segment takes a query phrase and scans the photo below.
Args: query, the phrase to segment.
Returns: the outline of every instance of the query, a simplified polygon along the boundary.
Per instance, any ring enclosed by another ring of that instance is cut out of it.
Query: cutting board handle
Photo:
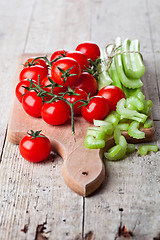
[[[62,174],[65,181],[68,186],[74,191],[79,194],[83,196],[87,196],[93,192],[100,186],[104,179],[105,175],[105,167],[101,157],[101,152],[97,149],[90,149],[84,148],[83,143],[79,146],[78,152],[77,149],[76,149],[67,156],[64,160],[64,161],[62,169]]]

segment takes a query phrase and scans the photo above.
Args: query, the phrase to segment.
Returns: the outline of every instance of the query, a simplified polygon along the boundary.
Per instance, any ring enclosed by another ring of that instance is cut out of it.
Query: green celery
[[[128,129],[128,131],[129,136],[130,136],[136,139],[141,139],[145,138],[145,133],[141,131],[138,129],[140,125],[140,123],[135,121],[131,122],[131,123]]]
[[[119,79],[119,78],[115,64],[115,61],[113,57],[112,62],[112,63],[108,71],[109,75],[111,78],[113,82],[112,84],[115,86],[116,86],[122,89],[122,85]]]
[[[131,96],[137,96],[138,93],[141,92],[141,88],[130,89],[123,86],[123,89],[122,89],[124,92],[127,98]]]
[[[114,138],[116,145],[108,150],[108,152],[105,152],[104,155],[107,159],[112,161],[114,160],[118,160],[122,159],[125,155],[127,150],[127,143],[125,137],[121,135],[121,134],[120,130],[116,128],[114,131]]]
[[[135,145],[133,144],[127,144],[127,153],[131,153],[135,151]]]
[[[144,105],[143,101],[141,101],[138,97],[134,96],[130,96],[132,97],[128,97],[126,100],[126,106],[128,109],[142,111],[144,109]]]
[[[144,128],[151,128],[153,125],[153,120],[149,118],[144,122]]]
[[[123,97],[117,104],[116,111],[117,109],[118,114],[119,114],[123,117],[121,118],[125,118],[133,120],[144,123],[146,121],[147,117],[145,114],[142,114],[138,112],[135,110],[131,110],[126,108],[125,105],[125,100]]]
[[[115,146],[113,147],[115,148],[110,149],[109,152],[105,152],[104,155],[108,160],[112,161],[119,160],[123,158],[124,158],[125,155],[127,150],[127,144],[126,140],[124,136],[120,136],[119,142],[120,143]],[[117,146],[119,147],[116,147]]]
[[[88,137],[87,135],[84,142],[84,146],[87,148],[92,149],[99,149],[104,147],[105,145],[105,141],[101,139],[97,139],[92,136],[88,135]]]
[[[115,127],[118,128],[119,130],[126,131],[127,131],[129,127],[129,123],[120,123]]]
[[[118,153],[119,155],[119,153],[122,148],[120,144],[116,145],[112,147],[108,150],[108,154],[110,158],[114,158]]]
[[[103,127],[103,129],[107,135],[111,135],[112,134],[114,129],[112,124],[109,122],[108,122],[101,120],[94,120],[93,122],[95,126],[102,127]]]
[[[88,129],[87,131],[87,135],[89,135],[95,137],[96,139],[100,139],[104,140],[105,136],[105,132],[104,131],[100,131],[92,129]]]
[[[115,111],[112,111],[104,120],[104,121],[109,122],[113,124],[113,126],[116,126],[118,123],[120,119],[120,118],[119,114]]]
[[[98,73],[99,71],[98,78],[98,83],[97,81],[98,86],[98,90],[99,90],[104,87],[109,85],[113,82],[108,73],[106,70],[106,56],[105,51],[102,51],[101,49],[101,61],[102,59],[101,63],[98,64]]]
[[[134,71],[134,78],[140,78],[145,72],[145,68],[142,57],[140,53],[131,53],[130,55],[131,57],[132,67]],[[131,41],[130,50],[131,51],[140,51],[140,44],[139,40],[135,39],[136,40]]]
[[[153,104],[151,100],[147,100],[147,102],[145,99],[144,104],[144,108],[142,112],[143,113],[147,115],[148,116],[150,116],[151,115],[152,105]]]
[[[140,45],[138,40],[131,41],[130,39],[125,39],[122,46],[122,51],[125,51],[129,53],[123,53],[122,55],[122,59],[125,72],[127,76],[128,77],[132,79],[137,79],[141,77],[144,74],[145,70],[145,69],[141,55],[138,53],[133,53],[135,51],[140,51]],[[131,52],[128,51],[132,51],[132,54]]]
[[[145,96],[141,91],[137,93],[136,94],[136,95],[140,100],[144,102],[145,100]]]
[[[139,147],[139,153],[142,155],[147,155],[148,152],[151,151],[157,152],[158,150],[158,146],[154,145],[143,145]]]
[[[115,54],[114,60],[115,58],[115,63],[118,75],[121,82],[125,87],[135,89],[135,88],[139,88],[144,85],[143,84],[140,79],[134,79],[128,78],[125,74],[123,67],[122,58],[121,53],[116,55]],[[121,46],[121,40],[122,39],[118,38],[116,40],[116,47],[120,47],[118,49],[118,51],[120,51],[123,49],[119,46]]]

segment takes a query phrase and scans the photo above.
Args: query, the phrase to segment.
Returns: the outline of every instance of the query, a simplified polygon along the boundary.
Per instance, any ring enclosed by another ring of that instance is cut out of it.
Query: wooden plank
[[[0,181],[2,187],[0,197],[2,206],[0,235],[2,240],[11,239],[37,239],[44,235],[50,239],[82,239],[83,205],[83,198],[75,194],[65,185],[61,175],[62,165],[62,161],[60,157],[54,155],[54,163],[52,160],[42,164],[35,165],[31,165],[22,159],[19,154],[18,147],[8,143],[5,144],[1,166],[1,172]],[[65,1],[61,0],[55,1],[50,0],[45,2],[41,0],[36,2],[31,7],[32,11],[30,20],[23,12],[24,11],[29,14],[27,7],[22,7],[20,3],[17,1],[15,15],[22,9],[22,15],[24,14],[25,18],[18,14],[16,25],[20,27],[22,20],[28,19],[29,24],[27,29],[23,26],[26,38],[22,40],[24,52],[51,52],[59,48],[74,48],[73,42],[68,39],[72,36],[75,45],[82,40],[87,39],[89,34],[90,21],[89,20],[90,16],[89,5],[82,9],[84,10],[79,11],[81,4],[86,1]],[[18,40],[11,47],[16,54],[21,54],[21,50]],[[74,36],[77,24],[69,26],[67,26],[70,22],[74,23],[76,15],[79,23],[78,35]],[[40,233],[44,226],[49,233]],[[10,73],[10,79],[14,79],[11,71]],[[76,10],[71,12],[70,8]],[[16,63],[12,70],[16,68]],[[7,16],[8,21],[11,19]],[[68,27],[70,28],[68,35]],[[80,18],[83,14],[83,19]],[[27,3],[30,4],[29,0]],[[20,7],[17,6],[19,3]]]
[[[138,152],[127,157],[124,161],[114,162],[106,162],[106,178],[101,188],[94,194],[90,197],[85,199],[84,228],[84,237],[89,231],[96,240],[107,239],[123,239],[123,225],[127,229],[129,237],[138,240],[149,240],[159,236],[159,218],[160,212],[159,203],[159,161],[160,153],[152,153],[145,157],[139,157]],[[109,1],[93,0],[91,8],[94,13],[92,16],[91,23],[92,28],[91,33],[91,39],[97,42],[102,46],[106,46],[104,40],[107,38],[108,43],[113,41],[117,36],[121,36],[123,40],[127,37],[133,39],[138,38],[141,43],[141,47],[146,66],[146,71],[145,75],[149,96],[152,100],[154,105],[153,110],[153,119],[160,120],[159,92],[157,88],[157,81],[155,69],[155,63],[154,54],[152,48],[152,40],[150,34],[150,29],[147,14],[153,11],[156,21],[159,19],[157,9],[155,14],[155,8],[159,5],[157,1],[149,1],[148,9],[145,1],[141,1],[141,7],[139,7],[139,1]],[[160,146],[159,135],[159,120],[155,124],[157,134],[154,143]]]
[[[160,153],[150,153],[147,157],[139,156],[138,152],[128,157],[123,161],[115,162],[106,162],[106,168],[107,174],[104,182],[102,186],[98,191],[98,193],[93,195],[85,200],[85,230],[86,234],[90,229],[95,236],[96,240],[105,239],[106,235],[108,239],[117,239],[119,228],[125,226],[127,230],[132,232],[134,237],[133,239],[152,239],[158,235],[160,226],[159,221],[160,209],[159,205],[160,205],[159,193],[160,185],[159,177],[160,173],[160,161],[159,163]],[[160,145],[159,141],[159,120],[156,124],[157,130],[157,135],[153,143]],[[98,221],[95,221],[95,216],[97,216]]]
[[[1,222],[0,235],[2,240],[8,239],[38,239],[36,237],[38,226],[43,225],[47,228],[44,232],[50,232],[43,235],[51,239],[69,239],[73,236],[81,236],[81,225],[83,213],[83,198],[71,191],[64,183],[61,172],[62,170],[62,162],[61,158],[53,153],[52,154],[47,161],[37,164],[33,164],[26,161],[21,157],[17,146],[8,142],[5,147],[5,152],[1,166],[1,170],[0,183],[1,187],[0,194],[0,205],[1,209],[0,216]],[[79,224],[74,225],[75,221]]]
[[[159,1],[155,1],[154,6],[155,7],[152,6],[153,2],[151,0],[147,0],[146,3],[147,16],[149,28],[151,45],[151,50],[153,54],[153,58],[154,66],[150,71],[149,74],[150,72],[149,78],[151,79],[148,83],[151,90],[150,97],[151,95],[151,100],[152,98],[155,102],[155,93],[159,92],[158,93],[159,97],[160,95],[160,71],[159,73],[160,65],[159,46],[159,42],[160,30],[157,24],[157,22],[159,19],[159,13],[160,5]],[[155,103],[154,110],[157,114],[158,115],[160,111],[159,109],[160,103],[158,100]],[[153,85],[152,75],[154,74],[155,75],[156,81],[156,85]],[[155,118],[158,119],[160,118]]]
[[[0,98],[0,112],[1,116],[0,121],[0,152],[2,152],[4,146],[7,124],[9,115],[11,99],[13,88],[16,65],[16,60],[19,54],[22,54],[24,48],[25,42],[27,35],[28,26],[30,21],[30,17],[32,13],[32,11],[34,0],[27,1],[10,1],[9,5],[6,1],[0,1],[0,18],[1,22],[0,27],[0,68],[1,82],[0,93],[1,91]]]
[[[61,159],[56,157],[55,162],[32,167],[19,156],[18,147],[8,143],[5,146],[1,166],[2,174],[0,178],[2,188],[0,198],[4,201],[0,201],[3,206],[1,210],[1,239],[37,239],[47,218],[46,231],[53,231],[44,235],[50,239],[81,239],[83,234],[86,238],[107,239],[114,239],[120,225],[121,215],[123,224],[135,234],[135,239],[148,240],[158,237],[159,223],[159,155],[153,153],[147,157],[132,156],[123,162],[107,164],[107,176],[102,188],[83,203],[81,198],[74,194],[64,185],[61,175]],[[6,83],[6,79],[13,79],[13,75],[16,65],[15,59],[22,51],[29,52],[50,52],[60,47],[72,48],[79,41],[91,39],[99,43],[102,47],[117,36],[139,38],[146,63],[147,73],[147,81],[149,88],[150,97],[153,101],[155,106],[153,110],[154,119],[159,119],[159,101],[157,88],[156,75],[158,81],[159,57],[159,27],[157,23],[159,19],[159,0],[148,1],[148,8],[145,1],[141,1],[140,6],[138,1],[103,1],[99,0],[87,1],[47,1],[37,0],[29,26],[29,17],[33,8],[33,1],[14,1],[7,3],[1,0],[0,17],[3,21],[0,39],[1,61],[0,68],[1,78],[3,82],[1,108],[1,146],[3,141],[6,124],[6,119],[8,119],[10,102],[7,97],[11,95],[13,87],[13,82]],[[150,32],[148,14],[150,18],[150,22],[152,33],[152,39]],[[157,121],[156,128],[158,129],[159,121]],[[154,56],[151,46],[154,46]],[[46,174],[43,179],[41,173]],[[79,11],[82,5],[84,10]],[[8,92],[4,91],[10,86]],[[159,131],[157,131],[157,140],[159,135]],[[52,173],[47,176],[47,171]],[[49,185],[54,184],[54,189]],[[83,207],[85,214],[83,218]],[[27,26],[29,31],[27,36]],[[155,71],[155,61],[157,66]],[[52,163],[56,174],[52,168]],[[59,207],[59,212],[55,206]]]
[[[40,16],[45,16],[39,21],[32,21],[29,32],[27,44],[25,50],[26,53],[35,52],[53,52],[58,49],[62,48],[70,50],[74,50],[78,43],[85,40],[90,40],[90,15],[91,17],[90,1],[83,0],[79,1],[71,0],[48,1],[44,2],[43,0],[39,0],[36,4],[33,19],[37,19]]]

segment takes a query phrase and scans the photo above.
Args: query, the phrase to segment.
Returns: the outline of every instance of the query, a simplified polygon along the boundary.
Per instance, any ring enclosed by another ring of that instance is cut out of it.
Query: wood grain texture
[[[75,45],[84,40],[94,40],[102,47],[120,35],[124,40],[127,36],[132,39],[136,38],[140,40],[146,67],[146,80],[149,96],[153,102],[153,117],[155,121],[156,137],[153,142],[160,147],[159,132],[160,117],[159,90],[160,78],[159,71],[160,65],[159,56],[159,43],[160,29],[158,24],[160,20],[159,13],[160,5],[159,0],[136,0],[132,1],[86,0],[77,1],[71,0],[49,0],[27,1],[13,0],[13,1],[0,1],[0,19],[2,23],[0,27],[0,50],[1,54],[0,65],[1,84],[0,89],[0,111],[1,115],[0,122],[0,144],[1,150],[0,183],[0,203],[1,207],[0,216],[0,236],[1,240],[28,239],[49,239],[64,240],[86,239],[103,240],[123,239],[125,225],[131,239],[142,240],[159,239],[159,227],[160,205],[159,201],[160,179],[159,153],[152,153],[142,158],[138,154],[133,154],[123,161],[114,163],[106,162],[106,178],[101,188],[88,198],[83,198],[73,193],[65,184],[61,175],[62,167],[62,159],[54,154],[50,160],[42,164],[34,165],[28,163],[21,158],[17,146],[6,142],[5,135],[11,101],[11,94],[13,90],[17,56],[25,52],[51,52],[60,47],[73,49]]]
[[[63,179],[61,174],[62,168],[62,161],[58,156],[53,153],[47,161],[39,164],[30,164],[21,157],[17,146],[9,143],[7,143],[5,147],[5,152],[1,166],[1,176],[0,181],[1,187],[0,202],[2,211],[0,212],[1,220],[1,239],[36,239],[37,226],[44,224],[46,228],[45,232],[50,232],[47,234],[43,233],[45,237],[50,236],[50,239],[70,239],[72,235],[81,235],[81,225],[83,213],[82,214],[83,204],[83,199],[71,191],[68,187],[64,185]],[[74,225],[75,221],[77,222],[76,226]],[[58,232],[60,228],[62,232]]]
[[[82,197],[77,196],[65,185],[61,176],[62,168],[62,159],[58,156],[54,157],[54,164],[49,160],[47,170],[42,167],[40,172],[38,166],[25,165],[23,168],[23,159],[19,156],[18,146],[14,146],[6,142],[4,136],[8,120],[9,110],[7,107],[11,105],[11,97],[13,90],[15,72],[17,61],[17,56],[23,53],[26,49],[31,52],[33,47],[34,51],[38,45],[41,52],[47,45],[51,50],[58,47],[55,43],[59,41],[60,37],[56,39],[55,35],[62,26],[61,22],[57,22],[58,11],[57,6],[59,1],[49,1],[50,8],[48,6],[45,13],[46,19],[43,26],[43,21],[41,17],[44,13],[44,1],[37,1],[28,0],[27,2],[14,0],[14,1],[5,2],[1,1],[1,10],[0,20],[2,20],[1,29],[1,57],[1,82],[5,83],[0,87],[1,95],[1,106],[0,110],[1,116],[1,147],[3,144],[3,152],[1,152],[2,159],[0,169],[1,172],[0,177],[1,188],[0,189],[0,202],[1,206],[0,217],[0,237],[2,240],[15,239],[37,239],[43,233],[38,233],[39,226],[45,223],[46,231],[49,231],[48,235],[44,233],[43,235],[49,236],[53,239],[71,239],[72,236],[81,238],[82,234],[83,210],[83,201]],[[50,19],[52,19],[52,26],[45,32]],[[24,175],[19,173],[19,169],[24,170]],[[34,25],[34,36],[31,30]],[[57,23],[57,29],[55,32],[55,23]],[[44,38],[42,38],[42,32],[45,33]],[[50,43],[46,41],[48,35]],[[61,1],[62,5],[66,1]],[[41,30],[36,31],[37,27]],[[47,19],[48,13],[50,17]],[[35,35],[35,43],[33,40]],[[5,144],[2,143],[4,139]],[[38,12],[35,11],[39,8]],[[76,220],[76,226],[74,224]]]
[[[140,157],[137,153],[130,156],[122,162],[106,162],[106,177],[98,198],[94,194],[92,197],[85,199],[85,228],[84,232],[87,233],[90,229],[94,234],[96,240],[107,239],[123,239],[123,226],[125,226],[128,232],[133,233],[128,237],[129,239],[146,240],[153,239],[159,235],[159,190],[160,186],[159,181],[159,153],[155,154],[153,153],[146,157]],[[92,32],[94,40],[103,44],[103,39],[105,39],[104,25],[99,23],[103,22],[108,23],[106,27],[110,42],[114,41],[115,37],[120,36],[124,39],[129,36],[132,39],[137,38],[140,40],[142,53],[144,57],[146,69],[145,78],[145,85],[148,89],[149,97],[154,102],[153,111],[153,116],[154,120],[158,120],[160,116],[159,91],[157,84],[159,81],[156,75],[154,51],[153,50],[154,40],[152,35],[151,37],[151,24],[156,25],[156,22],[152,23],[152,17],[148,18],[153,9],[157,7],[158,2],[156,2],[154,8],[151,1],[142,1],[140,9],[138,6],[138,1],[127,2],[122,0],[115,3],[114,1],[110,2],[109,9],[104,1],[94,1],[93,8],[95,15],[92,21],[92,28],[100,30],[98,35],[94,30]],[[159,145],[159,122],[157,121],[155,124],[157,132],[156,139],[154,143]],[[99,220],[95,222],[95,213]],[[160,35],[159,28],[155,35]],[[157,18],[158,14],[154,14],[156,20]]]
[[[0,152],[3,152],[4,143],[6,138],[6,131],[7,125],[10,109],[11,97],[13,92],[13,88],[14,82],[12,80],[15,75],[16,69],[16,60],[18,56],[23,52],[28,32],[28,28],[33,7],[33,0],[29,2],[24,2],[23,5],[21,1],[12,1],[8,4],[1,1],[0,4],[0,22],[1,20],[0,29],[0,87],[0,111],[1,115],[0,122]],[[22,9],[21,11],[16,11],[18,7]],[[27,9],[27,12],[24,10]]]

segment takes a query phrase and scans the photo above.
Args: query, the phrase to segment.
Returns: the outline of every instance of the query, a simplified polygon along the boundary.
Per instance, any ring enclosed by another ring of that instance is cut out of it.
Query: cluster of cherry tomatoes
[[[96,61],[100,58],[100,50],[97,44],[90,42],[83,42],[78,45],[74,51],[70,51],[62,49],[55,51],[51,56],[50,60],[46,57],[39,57],[27,59],[19,76],[19,82],[16,87],[16,95],[18,99],[22,104],[24,110],[30,115],[34,117],[42,117],[45,122],[52,125],[59,125],[65,123],[70,117],[82,115],[88,122],[93,122],[93,119],[97,119],[101,120],[105,118],[111,110],[115,110],[116,104],[124,95],[123,91],[114,86],[108,86],[98,92],[97,85],[97,80],[94,75],[92,62],[95,66]]]

